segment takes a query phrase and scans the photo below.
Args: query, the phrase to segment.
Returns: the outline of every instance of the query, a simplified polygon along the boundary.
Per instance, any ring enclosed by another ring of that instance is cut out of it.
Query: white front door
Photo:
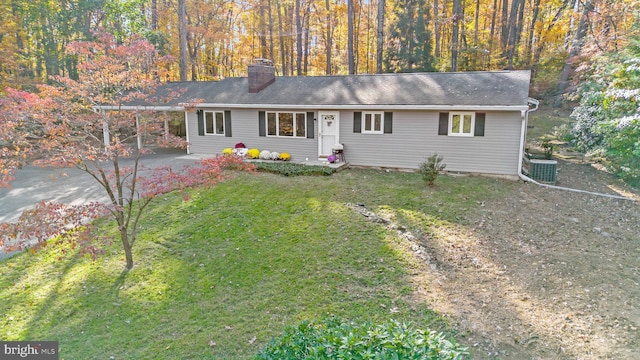
[[[332,149],[335,144],[339,142],[339,112],[328,111],[326,112],[319,112],[319,127],[318,138],[319,149],[318,153],[319,157],[326,157],[332,154]]]

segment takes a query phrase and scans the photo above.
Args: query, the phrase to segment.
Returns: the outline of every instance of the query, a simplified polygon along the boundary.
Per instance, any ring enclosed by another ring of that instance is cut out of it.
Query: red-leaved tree
[[[35,93],[7,89],[5,98],[0,100],[0,187],[8,187],[17,169],[28,164],[51,167],[77,167],[91,176],[105,190],[109,200],[107,204],[92,203],[79,206],[68,206],[52,203],[42,203],[26,213],[15,223],[0,224],[0,245],[10,250],[24,248],[28,241],[37,241],[36,247],[46,245],[46,240],[81,224],[88,224],[90,220],[110,213],[115,219],[126,258],[126,269],[133,268],[132,248],[135,242],[140,218],[147,206],[157,195],[196,186],[211,186],[222,180],[226,169],[253,171],[253,166],[233,156],[224,156],[207,159],[181,169],[162,168],[144,169],[140,162],[142,156],[150,152],[149,146],[185,147],[186,141],[165,132],[163,113],[145,110],[144,105],[164,103],[179,94],[169,94],[162,98],[156,97],[156,90],[163,75],[163,65],[167,59],[161,57],[149,42],[139,37],[133,37],[119,45],[111,34],[99,33],[93,42],[75,42],[67,47],[67,52],[78,60],[77,79],[60,76],[50,78],[52,85],[41,85]],[[113,109],[132,104],[140,105],[139,111],[99,110],[106,108]],[[85,246],[85,250],[95,253],[96,248]]]

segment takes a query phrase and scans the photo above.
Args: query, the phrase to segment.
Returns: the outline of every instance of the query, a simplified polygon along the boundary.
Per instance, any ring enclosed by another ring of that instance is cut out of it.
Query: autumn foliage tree
[[[250,170],[241,160],[233,157],[220,157],[201,161],[196,165],[182,169],[160,168],[146,169],[139,163],[142,156],[150,152],[150,145],[179,147],[187,145],[183,140],[164,132],[162,114],[143,110],[137,111],[98,110],[106,108],[115,109],[126,104],[146,105],[166,101],[155,96],[165,61],[148,41],[134,35],[123,43],[117,43],[111,34],[95,34],[96,41],[71,43],[67,48],[68,55],[77,59],[77,79],[61,76],[51,77],[52,85],[41,85],[35,93],[7,89],[7,96],[0,101],[0,186],[8,186],[16,170],[28,164],[58,167],[75,167],[87,173],[105,190],[109,200],[108,204],[93,203],[77,207],[63,206],[59,204],[43,203],[13,224],[3,224],[0,228],[0,245],[12,237],[14,246],[25,246],[24,239],[35,239],[42,245],[51,236],[62,233],[67,229],[108,213],[114,217],[125,254],[127,270],[133,267],[132,249],[135,242],[140,218],[147,206],[157,195],[192,186],[212,185],[221,180],[225,169],[231,167]]]

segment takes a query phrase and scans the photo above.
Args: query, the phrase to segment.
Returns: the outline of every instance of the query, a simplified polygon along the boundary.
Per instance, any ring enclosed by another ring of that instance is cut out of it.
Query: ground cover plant
[[[313,176],[325,176],[330,175],[336,172],[335,169],[328,166],[307,165],[287,162],[288,163],[278,162],[255,162],[253,163],[258,171],[273,173],[288,176],[300,176],[304,175]]]
[[[444,332],[447,339],[457,336],[444,318],[430,310],[426,303],[414,301],[414,285],[410,279],[416,260],[409,244],[394,231],[368,221],[348,207],[346,203],[361,203],[407,226],[427,232],[434,228],[449,228],[465,222],[468,214],[477,210],[482,199],[505,191],[512,183],[484,178],[442,178],[438,189],[425,189],[419,174],[350,169],[330,177],[284,177],[271,174],[241,175],[212,189],[194,189],[186,202],[179,193],[159,197],[141,218],[138,246],[133,250],[138,261],[131,271],[123,272],[124,254],[119,246],[108,247],[97,260],[79,256],[69,244],[46,248],[34,254],[21,254],[0,263],[0,337],[6,340],[41,339],[60,341],[62,359],[81,359],[90,354],[109,358],[204,359],[249,359],[288,326],[333,315],[360,322],[410,321],[420,328]],[[118,232],[113,223],[103,222],[101,231],[106,235]]]
[[[295,327],[288,327],[282,335],[274,340],[256,356],[255,360],[310,359],[398,359],[417,360],[430,359],[455,360],[467,358],[468,353],[466,348],[450,341],[446,340],[442,334],[416,328],[410,324],[389,321],[377,325],[370,322],[360,323],[347,322],[334,316],[321,321],[313,322],[305,321]]]

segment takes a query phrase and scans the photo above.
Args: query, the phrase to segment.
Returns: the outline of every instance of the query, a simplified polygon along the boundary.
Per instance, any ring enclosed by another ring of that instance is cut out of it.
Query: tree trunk
[[[524,28],[524,18],[525,0],[520,0],[520,1],[516,26],[514,34],[514,53],[513,58],[515,61],[518,57],[518,48],[522,37],[522,33]]]
[[[434,0],[433,10],[434,8],[433,14],[434,30],[435,42],[434,57],[436,58],[436,62],[440,57],[440,37],[441,29],[439,17],[439,4],[438,0]]]
[[[157,0],[152,0],[151,3],[151,29],[152,31],[156,31],[158,27],[158,23],[157,4]]]
[[[289,72],[292,76],[294,75],[295,53],[295,45],[296,47],[295,40],[290,40],[287,48],[288,50],[289,62],[288,60],[289,68]],[[294,34],[296,30],[295,26],[295,21],[294,9],[290,8],[288,12],[285,8],[285,18],[289,19],[293,18],[294,20],[290,22],[289,31],[290,34]]]
[[[186,0],[178,0],[178,11],[179,33],[179,63],[180,81],[187,81],[187,40],[186,17]]]
[[[130,243],[126,229],[122,229],[121,231],[120,229],[120,234],[123,246],[125,253],[126,264],[125,266],[127,270],[131,270],[132,269],[134,264],[133,260],[132,249],[132,244]]]
[[[259,21],[258,25],[259,29],[259,37],[258,35],[260,50],[260,57],[264,59],[268,59],[267,50],[268,46],[267,45],[267,20],[265,19],[266,15],[264,1],[261,0],[259,3]]]
[[[362,16],[360,14],[361,6],[358,7],[358,11],[356,13],[356,6],[358,0],[353,0],[353,12],[354,16],[353,21],[353,60],[354,64],[353,66],[354,70],[354,74],[358,73],[360,56],[359,57],[360,37],[360,32],[361,34],[360,28]]]
[[[304,31],[303,42],[303,75],[307,76],[308,72],[308,63],[310,43],[309,28],[309,22],[310,12],[308,8],[304,11],[303,24]]]
[[[191,81],[197,81],[198,77],[197,58],[197,50],[195,50],[195,54],[192,56],[191,57]]]
[[[384,32],[385,3],[385,0],[378,0],[377,18],[377,37],[376,60],[376,73],[382,73],[383,50]]]
[[[191,81],[197,81],[198,75],[198,67],[197,69],[198,61],[199,45],[195,34],[187,32],[187,37],[186,41],[187,47],[187,53],[191,69]],[[187,25],[192,26],[192,21],[191,17],[187,16],[186,21]]]
[[[303,33],[301,15],[300,16],[301,8],[300,10],[301,4],[299,3],[303,0],[295,0],[295,12],[296,34],[296,70],[298,76],[302,75],[302,63],[303,49],[302,45],[303,39]]]
[[[480,0],[476,0],[475,16],[474,35],[474,46],[477,47],[479,46],[479,22],[480,4]]]
[[[326,33],[327,40],[326,47],[326,75],[331,75],[332,71],[332,49],[333,45],[332,40],[333,28],[331,12],[330,4],[329,0],[325,0],[325,5],[327,13],[326,18],[327,35]]]
[[[448,0],[442,0],[441,12],[440,21],[440,46],[439,44],[440,51],[439,53],[441,58],[444,58],[443,52],[447,52],[442,49],[447,49],[446,42],[447,38],[443,35],[446,34],[446,21],[447,23],[449,18],[448,15]]]
[[[349,75],[355,74],[354,49],[353,38],[354,34],[354,11],[353,0],[347,0],[348,4],[348,47],[347,51],[348,61],[348,71]]]
[[[452,29],[451,52],[451,71],[454,72],[459,71],[457,70],[459,39],[459,33],[460,21],[462,18],[462,11],[461,0],[454,0],[453,3]]]
[[[527,60],[530,65],[534,65],[533,60],[533,50],[535,35],[535,25],[536,25],[539,13],[541,0],[534,0],[533,11],[531,19],[527,42]],[[537,40],[540,41],[540,39]]]
[[[494,39],[496,23],[496,19],[498,10],[498,0],[494,0],[493,5],[493,11],[491,19],[490,32],[489,37],[490,49],[490,53],[493,51]]]
[[[272,5],[271,0],[267,0],[268,12],[268,16],[269,38],[269,59],[273,61],[275,63],[274,45],[273,42],[273,24],[272,9]]]
[[[593,0],[588,0],[585,4],[574,39],[571,46],[567,59],[565,62],[558,87],[558,93],[562,95],[568,86],[569,80],[573,70],[572,63],[573,58],[579,54],[582,49],[589,25],[589,13],[593,11]]]
[[[278,16],[279,41],[280,43],[280,53],[282,65],[282,72],[284,76],[288,76],[287,65],[287,60],[285,52],[285,41],[283,32],[283,28],[281,8],[280,1],[276,0],[276,5]]]
[[[501,28],[501,49],[504,55],[506,52],[508,44],[509,30],[508,22],[509,20],[508,13],[509,15],[509,4],[508,0],[502,0],[502,5]]]
[[[511,70],[513,67],[513,60],[515,55],[517,43],[516,44],[517,34],[517,27],[518,11],[520,7],[520,2],[525,0],[513,0],[508,23],[508,28],[507,32],[508,36],[507,41],[506,53],[508,64],[507,68]]]

